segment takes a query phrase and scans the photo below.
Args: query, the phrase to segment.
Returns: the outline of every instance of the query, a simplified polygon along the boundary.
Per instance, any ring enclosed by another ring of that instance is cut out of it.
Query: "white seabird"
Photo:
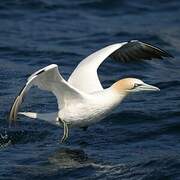
[[[52,64],[36,72],[29,77],[25,85],[15,100],[11,108],[9,118],[11,122],[16,120],[18,114],[22,114],[31,118],[36,118],[44,120],[57,125],[63,126],[64,132],[61,142],[63,142],[67,139],[69,127],[78,127],[85,128],[94,123],[97,123],[111,113],[122,101],[129,93],[144,91],[159,91],[159,88],[145,83],[141,80],[134,78],[126,78],[118,81],[108,88],[103,89],[98,77],[97,70],[101,63],[108,57],[125,62],[150,59],[154,58],[161,59],[164,57],[173,57],[168,52],[148,44],[135,40],[131,40],[133,41],[114,44],[101,49],[90,55],[80,62],[67,81],[62,77],[58,70],[58,66],[56,64]],[[20,106],[24,98],[28,91],[32,86],[36,86],[41,89],[52,92],[56,96],[58,105],[58,112],[52,113],[48,113],[20,112],[18,113]]]

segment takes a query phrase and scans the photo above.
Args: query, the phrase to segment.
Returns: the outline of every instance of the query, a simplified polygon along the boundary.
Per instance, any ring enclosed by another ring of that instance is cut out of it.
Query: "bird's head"
[[[120,92],[130,93],[132,92],[149,91],[159,91],[161,90],[157,87],[147,84],[140,80],[135,78],[126,78],[121,80],[120,80],[113,84],[112,87],[115,91]]]

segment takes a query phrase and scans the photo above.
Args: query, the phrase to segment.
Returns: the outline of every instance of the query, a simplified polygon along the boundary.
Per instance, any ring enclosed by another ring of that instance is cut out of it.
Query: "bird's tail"
[[[42,113],[28,112],[19,112],[18,114],[26,116],[30,118],[36,119],[40,119],[48,122],[51,124],[55,125],[59,125],[59,123],[57,119],[58,114],[57,112],[51,113]]]

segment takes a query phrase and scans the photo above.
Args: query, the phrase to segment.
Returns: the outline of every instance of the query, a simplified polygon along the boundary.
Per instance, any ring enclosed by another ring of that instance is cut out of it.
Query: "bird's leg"
[[[62,142],[63,144],[68,137],[68,131],[69,133],[68,128],[68,126],[66,122],[63,122],[64,128],[64,132],[63,136],[61,140],[61,144]]]
[[[69,134],[68,123],[65,121],[59,118],[59,121],[62,122],[64,130],[64,133],[62,138],[61,139],[61,143],[64,143],[67,138],[68,138]]]

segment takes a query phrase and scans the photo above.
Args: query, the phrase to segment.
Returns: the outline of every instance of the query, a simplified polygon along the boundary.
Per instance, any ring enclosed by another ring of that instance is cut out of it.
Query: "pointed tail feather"
[[[23,115],[30,118],[36,119],[40,119],[46,121],[51,124],[56,125],[56,126],[59,125],[59,121],[57,120],[58,114],[57,112],[53,113],[42,113],[28,112],[20,112],[17,114]]]

